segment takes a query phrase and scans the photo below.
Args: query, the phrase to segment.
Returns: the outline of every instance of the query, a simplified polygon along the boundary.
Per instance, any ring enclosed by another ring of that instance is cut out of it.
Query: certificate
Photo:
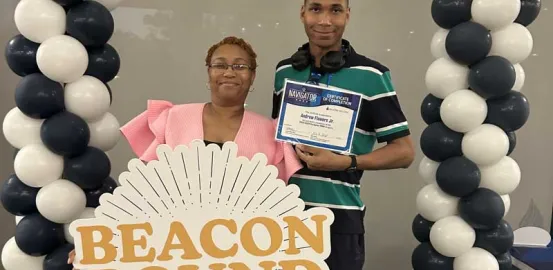
[[[288,142],[294,144],[302,144],[342,153],[350,153],[361,101],[361,95],[350,91],[331,86],[327,87],[292,81],[287,79],[284,85],[276,133],[275,140]]]

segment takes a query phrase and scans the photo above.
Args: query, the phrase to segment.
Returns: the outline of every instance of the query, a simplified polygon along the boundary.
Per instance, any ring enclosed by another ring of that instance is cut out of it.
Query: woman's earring
[[[209,88],[209,84],[207,81],[206,85],[206,89],[209,91],[211,91],[210,86]]]
[[[255,87],[251,87],[253,88],[250,88],[249,92],[253,92],[255,89]]]

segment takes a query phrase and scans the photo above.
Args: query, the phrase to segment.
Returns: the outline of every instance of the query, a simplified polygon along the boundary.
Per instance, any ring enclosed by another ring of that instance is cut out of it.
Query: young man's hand
[[[351,159],[350,157],[334,153],[328,150],[312,147],[304,145],[296,145],[296,151],[299,158],[306,163],[308,168],[312,170],[325,171],[341,171],[345,170],[350,167],[351,163]]]

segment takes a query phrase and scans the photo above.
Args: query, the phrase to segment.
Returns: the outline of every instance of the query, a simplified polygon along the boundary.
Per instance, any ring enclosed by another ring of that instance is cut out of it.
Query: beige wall
[[[250,41],[259,55],[260,66],[255,87],[248,100],[249,109],[269,116],[274,66],[279,60],[290,55],[306,39],[298,17],[301,0],[273,0],[127,0],[124,6],[115,11],[116,32],[111,42],[118,50],[122,59],[122,67],[118,79],[111,83],[114,99],[111,111],[123,124],[146,108],[146,99],[167,99],[176,103],[206,101],[209,96],[205,86],[206,74],[203,63],[207,48],[225,35],[239,35]],[[417,147],[417,160],[410,169],[384,172],[368,172],[363,182],[362,195],[368,209],[366,218],[367,236],[367,269],[404,269],[410,269],[410,255],[417,243],[411,235],[411,220],[416,215],[415,196],[424,183],[417,173],[417,166],[422,156],[418,144],[419,136],[425,126],[420,117],[419,110],[420,104],[426,94],[424,75],[432,59],[429,48],[430,40],[436,28],[430,17],[430,1],[387,0],[383,1],[352,1],[352,18],[345,35],[358,51],[382,62],[391,68],[400,100],[408,118]],[[531,118],[523,129],[518,132],[518,145],[512,157],[518,161],[522,171],[522,183],[512,195],[512,208],[507,218],[517,229],[526,213],[532,213],[523,222],[549,229],[553,191],[553,146],[550,142],[552,131],[550,102],[553,98],[551,69],[553,40],[549,34],[553,19],[544,2],[544,9],[539,18],[530,28],[534,36],[534,55],[522,64],[526,72],[526,84],[523,90],[531,104]],[[0,65],[0,115],[4,116],[14,105],[13,93],[19,78],[10,72],[4,61]],[[13,21],[13,12],[18,1],[0,1],[0,41],[6,42],[17,33]],[[133,156],[126,142],[122,141],[109,153],[113,166],[112,176],[117,177],[126,167],[126,163]],[[0,143],[0,174],[5,179],[12,171],[12,150],[2,136]],[[14,234],[14,217],[0,209],[0,245]]]

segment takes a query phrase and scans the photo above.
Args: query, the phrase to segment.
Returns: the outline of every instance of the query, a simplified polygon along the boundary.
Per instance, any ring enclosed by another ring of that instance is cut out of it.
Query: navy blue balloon
[[[441,162],[449,158],[462,155],[462,149],[461,145],[463,137],[463,133],[456,132],[450,129],[442,122],[435,122],[435,123],[428,125],[423,131],[420,138],[420,146],[423,153],[428,158],[437,162]]]
[[[496,228],[500,224],[505,212],[505,205],[499,194],[487,188],[479,188],[469,195],[460,199],[458,209],[461,217],[470,225],[475,229],[480,230],[490,230]]]
[[[84,190],[92,190],[100,188],[104,183],[103,181],[108,178],[111,171],[111,163],[107,155],[102,151],[93,147],[87,147],[85,152],[81,155],[65,159],[64,166],[63,178],[72,181]]]
[[[40,135],[43,143],[49,150],[61,156],[70,157],[81,155],[87,148],[90,138],[90,130],[86,121],[77,115],[67,111],[64,111],[53,116],[45,120],[41,127],[41,131]]]
[[[515,21],[515,22],[520,24],[524,26],[527,26],[534,22],[537,17],[538,17],[541,10],[541,0],[521,0],[521,8],[518,16]]]
[[[40,44],[31,41],[24,37],[23,35],[19,34],[12,38],[8,43],[5,49],[5,57],[9,68],[16,74],[22,77],[27,75],[40,72],[36,59],[36,54]]]
[[[96,208],[100,205],[99,200],[102,194],[109,193],[113,194],[113,192],[118,185],[116,181],[112,178],[108,177],[102,181],[102,185],[100,188],[91,190],[86,190],[85,192],[87,203],[86,202],[86,207]]]
[[[459,24],[468,21],[472,18],[471,12],[472,0],[433,0],[431,7],[431,14],[433,19],[436,24],[442,28],[446,29],[450,29]]]
[[[86,47],[94,47],[106,45],[114,33],[114,20],[110,11],[103,5],[95,1],[85,1],[77,5],[71,7],[67,13],[66,19],[67,33],[82,43]]]
[[[443,101],[442,99],[438,98],[431,94],[427,94],[427,95],[423,100],[421,104],[420,112],[423,120],[427,125],[429,125],[433,123],[443,121],[441,120],[440,111],[441,105]]]
[[[55,2],[64,7],[70,7],[80,3],[84,1],[85,0],[52,0]]]
[[[512,270],[512,257],[509,251],[505,253],[495,257],[496,258],[499,264],[499,270]]]
[[[105,83],[113,80],[118,73],[120,69],[120,58],[118,53],[115,48],[108,44],[101,47],[94,47],[88,48],[89,62],[85,75],[89,75],[94,77]]]
[[[15,230],[15,241],[20,250],[29,255],[34,256],[42,256],[50,253],[65,243],[65,238],[63,224],[58,224],[48,220],[38,213],[28,215],[21,219]]]
[[[484,122],[498,126],[506,132],[516,131],[523,127],[529,118],[530,110],[530,105],[525,95],[517,91],[510,91],[508,94],[495,98],[487,100],[488,113]]]
[[[507,135],[509,139],[509,149],[507,155],[511,155],[514,150],[516,147],[517,142],[517,138],[515,132],[508,132]]]
[[[468,78],[470,89],[477,93],[485,99],[502,96],[508,93],[512,90],[516,80],[516,72],[513,65],[506,59],[500,56],[489,56],[470,67],[470,70]]]
[[[429,242],[423,242],[416,247],[412,254],[411,261],[412,266],[414,270],[453,270],[453,264],[454,258],[444,256],[437,252],[432,246]]]
[[[12,174],[4,183],[1,189],[0,194],[0,200],[4,208],[10,213],[17,216],[24,216],[38,212],[36,204],[36,198],[39,188],[36,188],[25,185],[15,174]]]
[[[20,111],[31,118],[40,119],[45,119],[65,110],[64,97],[64,87],[59,83],[52,80],[40,73],[36,73],[25,76],[20,81],[15,90],[15,102]]]
[[[430,232],[431,228],[434,223],[425,219],[419,214],[413,219],[412,226],[412,231],[415,238],[421,243],[430,241]]]
[[[452,28],[447,35],[445,42],[445,47],[448,54],[451,58],[461,64],[470,66],[484,59],[490,52],[492,45],[492,39],[490,31],[485,27],[478,23],[469,21],[460,24]]]
[[[51,253],[46,256],[43,265],[43,270],[73,270],[73,265],[67,263],[69,254],[74,248],[73,244],[68,243],[61,246]]]
[[[488,230],[476,230],[476,240],[474,246],[481,248],[486,250],[495,256],[499,256],[509,251],[513,247],[514,241],[514,234],[512,228],[509,223],[504,220],[502,220],[499,225],[492,229]]]
[[[459,197],[466,196],[475,191],[479,187],[481,180],[481,173],[478,167],[475,163],[463,156],[458,156],[447,159],[439,164],[436,174],[436,182],[442,191],[452,196]]]

